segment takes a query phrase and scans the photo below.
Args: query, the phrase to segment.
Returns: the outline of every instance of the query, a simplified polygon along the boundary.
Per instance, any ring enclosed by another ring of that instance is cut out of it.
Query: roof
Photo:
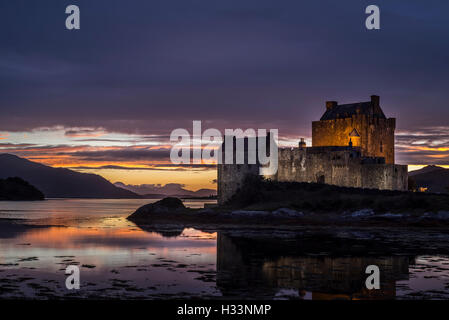
[[[380,107],[375,108],[371,101],[363,102],[348,104],[337,105],[331,108],[326,110],[326,111],[323,115],[320,120],[329,120],[338,119],[349,118],[357,114],[365,114],[370,116],[375,117],[386,119],[386,117]]]

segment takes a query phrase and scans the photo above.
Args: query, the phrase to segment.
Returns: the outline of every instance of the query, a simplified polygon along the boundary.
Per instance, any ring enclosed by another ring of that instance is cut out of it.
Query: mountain
[[[441,170],[445,170],[444,168],[434,165],[429,165],[427,166],[422,168],[418,170],[411,171],[409,172],[409,176],[414,176],[419,174],[428,173],[435,171]]]
[[[46,198],[141,198],[140,196],[128,190],[117,187],[99,175],[93,174],[81,173],[67,169],[61,168],[54,168],[9,154],[0,154],[0,178],[19,177],[27,181],[38,189],[43,192]]]
[[[11,177],[6,179],[0,179],[0,200],[17,201],[32,200],[44,200],[44,194],[36,188],[27,182],[20,178],[16,177]]]
[[[208,197],[212,195],[214,196],[218,193],[213,189],[200,189],[196,191],[186,190],[182,184],[172,183],[167,184],[163,186],[161,185],[153,184],[131,185],[127,185],[121,182],[116,182],[115,186],[132,191],[147,198],[161,198],[169,196],[176,197]]]
[[[417,187],[423,187],[428,188],[428,192],[445,193],[449,193],[449,169],[444,168],[432,165],[433,166],[427,166],[419,170],[409,172],[409,176],[416,182]]]

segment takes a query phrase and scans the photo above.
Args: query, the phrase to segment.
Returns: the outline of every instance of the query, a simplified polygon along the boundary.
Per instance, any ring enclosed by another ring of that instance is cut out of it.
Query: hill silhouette
[[[140,185],[128,185],[121,182],[115,182],[114,185],[121,188],[129,190],[142,196],[146,198],[163,198],[168,196],[181,198],[192,197],[192,198],[199,197],[207,197],[214,196],[217,194],[216,190],[203,188],[196,191],[188,190],[184,188],[184,185],[176,183],[169,183],[165,185],[144,184]]]
[[[36,188],[27,182],[20,178],[16,177],[11,177],[6,179],[0,179],[0,200],[16,201],[31,200],[44,200],[44,194]]]
[[[0,178],[19,177],[27,181],[38,189],[44,194],[46,198],[141,198],[136,193],[117,187],[99,175],[94,174],[82,173],[67,169],[61,168],[54,168],[38,163],[10,154],[0,154]]]
[[[432,166],[427,166],[419,170],[409,172],[409,176],[416,182],[417,187],[423,187],[428,188],[428,192],[443,193],[449,193],[449,170],[438,166],[430,165]]]

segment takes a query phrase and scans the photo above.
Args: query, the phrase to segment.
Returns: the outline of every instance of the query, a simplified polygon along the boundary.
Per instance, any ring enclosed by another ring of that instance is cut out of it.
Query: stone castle
[[[302,138],[296,148],[278,148],[278,168],[277,173],[269,178],[279,181],[290,181],[328,184],[349,187],[391,190],[408,190],[408,169],[406,165],[395,165],[394,140],[395,118],[386,118],[379,104],[379,96],[372,95],[370,101],[350,104],[339,104],[335,101],[326,101],[326,109],[320,120],[312,122],[312,147],[307,147]],[[259,174],[261,164],[218,164],[218,204],[223,204],[238,190],[247,174]],[[272,143],[270,137],[266,137],[268,143]],[[245,138],[245,149],[249,143]],[[236,146],[236,140],[234,139],[234,151]],[[223,143],[222,150],[226,150]]]

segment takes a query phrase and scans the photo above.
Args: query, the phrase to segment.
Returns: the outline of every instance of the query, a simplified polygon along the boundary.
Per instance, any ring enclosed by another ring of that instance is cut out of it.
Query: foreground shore
[[[392,221],[390,226],[364,226],[305,224],[268,224],[258,223],[260,213],[239,210],[221,211],[233,214],[232,221],[228,223],[171,221],[160,224],[151,219],[133,223],[125,220],[129,213],[146,202],[131,200],[109,201],[85,200],[50,200],[36,205],[25,202],[14,204],[14,208],[23,219],[0,219],[0,254],[2,258],[0,269],[0,298],[37,299],[175,299],[185,298],[204,299],[315,299],[320,294],[336,294],[340,297],[372,298],[362,295],[366,277],[364,270],[367,265],[375,264],[381,268],[381,287],[393,290],[380,292],[377,297],[389,299],[448,299],[449,239],[448,228],[402,227],[401,223]],[[82,289],[76,292],[65,289],[66,269],[70,265],[79,265],[81,272]],[[212,212],[217,215],[222,208],[193,210],[183,208],[178,211],[191,214]],[[354,215],[348,211],[347,220],[366,219],[371,215],[368,211],[361,211]],[[307,221],[312,212],[304,212],[304,216],[290,219]],[[163,211],[177,212],[173,205],[167,204]],[[246,214],[245,224],[240,223],[238,216]],[[11,217],[13,212],[3,212],[3,217]],[[380,219],[396,220],[387,216]],[[315,213],[313,217],[318,219],[320,214]],[[279,212],[280,216],[288,214]]]
[[[156,203],[144,206],[127,218],[140,226],[147,226],[176,225],[183,228],[210,229],[218,230],[243,228],[262,229],[295,230],[307,227],[315,227],[319,228],[332,227],[337,229],[351,227],[374,228],[384,228],[434,230],[449,230],[449,211],[445,211],[418,213],[414,212],[396,213],[380,213],[368,208],[354,211],[335,212],[319,213],[298,211],[290,208],[279,208],[273,211],[265,210],[234,210],[222,207],[199,209],[192,209],[184,207],[181,201],[175,198],[167,198]],[[169,202],[178,204],[174,207],[165,205]]]
[[[143,206],[135,211],[128,219],[141,225],[168,224],[176,224],[191,227],[210,226],[214,229],[240,227],[293,229],[308,226],[325,227],[329,226],[340,227],[389,227],[400,228],[449,229],[449,194],[431,194],[396,191],[364,189],[340,187],[322,184],[266,181],[257,176],[248,176],[241,187],[232,198],[223,205],[201,209],[191,209],[184,206],[181,200],[174,198],[166,198],[153,204]]]

